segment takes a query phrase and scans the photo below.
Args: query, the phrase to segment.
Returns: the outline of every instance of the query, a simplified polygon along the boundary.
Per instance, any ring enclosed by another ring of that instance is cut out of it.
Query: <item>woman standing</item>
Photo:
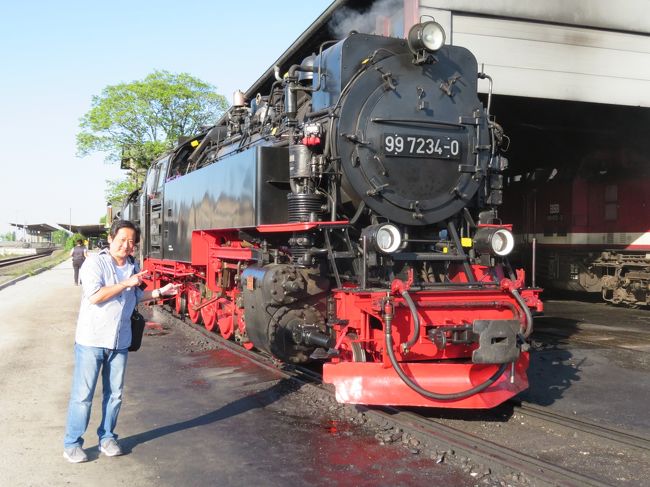
[[[140,232],[138,227],[130,221],[118,220],[113,223],[108,236],[109,247],[89,257],[81,270],[83,291],[75,338],[75,366],[64,441],[64,458],[73,463],[85,462],[88,458],[82,448],[84,441],[82,437],[89,423],[93,395],[101,371],[103,392],[101,421],[97,431],[99,442],[99,450],[107,456],[116,456],[122,454],[114,431],[122,401],[122,394],[128,351],[131,341],[131,315],[139,300],[158,299],[164,295],[176,295],[178,288],[172,284],[150,291],[144,291],[139,287],[147,271],[140,271],[137,263],[131,256],[135,247],[139,242]]]
[[[79,271],[81,267],[88,255],[87,249],[84,245],[84,240],[78,239],[75,246],[71,250],[70,255],[72,258],[73,267],[74,271],[74,279],[75,285],[78,285],[79,279]]]

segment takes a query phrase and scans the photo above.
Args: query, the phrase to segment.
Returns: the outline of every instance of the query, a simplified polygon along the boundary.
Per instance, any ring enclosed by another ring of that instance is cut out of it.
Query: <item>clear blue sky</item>
[[[92,96],[99,95],[105,86],[141,79],[156,69],[189,73],[216,86],[218,92],[231,101],[232,92],[239,88],[245,91],[330,4],[331,0],[284,0],[273,4],[267,1],[165,0],[113,0],[105,2],[66,0],[55,2],[44,0],[4,1],[0,6],[0,233],[15,229],[8,222],[94,224],[105,212],[105,180],[120,178],[123,174],[116,165],[105,163],[103,154],[81,158],[76,157],[75,137],[79,129],[79,119],[89,110]]]

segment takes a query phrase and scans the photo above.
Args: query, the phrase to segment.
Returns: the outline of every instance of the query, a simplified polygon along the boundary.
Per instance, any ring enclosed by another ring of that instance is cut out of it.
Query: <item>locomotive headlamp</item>
[[[514,237],[511,231],[502,227],[490,227],[488,228],[480,228],[474,238],[474,249],[480,254],[489,253],[496,256],[504,257],[511,253],[514,247]]]
[[[365,236],[367,240],[367,244],[372,248],[383,253],[392,253],[398,250],[402,243],[402,236],[396,225],[387,223],[388,224],[383,224],[375,225],[365,228],[362,233],[362,237]]]
[[[434,52],[438,50],[444,45],[445,39],[445,33],[441,25],[434,21],[427,21],[427,22],[415,24],[409,31],[407,39],[410,50],[415,54],[423,50]]]

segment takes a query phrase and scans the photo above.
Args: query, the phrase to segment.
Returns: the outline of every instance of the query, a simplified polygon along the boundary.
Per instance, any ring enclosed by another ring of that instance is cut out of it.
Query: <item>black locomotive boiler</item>
[[[244,103],[242,93],[219,124],[185,141],[152,165],[141,191],[124,210],[143,226],[142,259],[154,287],[171,281],[184,285],[174,304],[176,312],[249,348],[255,347],[288,362],[322,361],[324,381],[335,384],[338,400],[351,403],[483,408],[495,406],[527,387],[527,338],[532,328],[531,309],[541,310],[538,289],[525,289],[523,271],[511,269],[506,260],[514,245],[511,228],[497,217],[506,159],[499,153],[503,134],[477,96],[478,71],[476,58],[463,47],[444,45],[444,31],[435,21],[413,26],[407,40],[354,33],[342,40],[324,43],[318,51],[282,73],[278,68],[270,92]]]

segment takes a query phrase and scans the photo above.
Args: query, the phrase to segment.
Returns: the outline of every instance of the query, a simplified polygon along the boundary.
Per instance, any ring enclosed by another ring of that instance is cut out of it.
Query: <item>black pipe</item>
[[[396,359],[393,349],[393,342],[391,332],[391,328],[393,313],[384,313],[385,346],[392,366],[396,372],[406,385],[423,396],[437,400],[453,400],[466,398],[482,391],[491,385],[506,371],[508,364],[502,364],[494,374],[483,383],[469,389],[455,393],[437,393],[430,391],[424,389],[414,382],[404,373]]]
[[[410,310],[413,320],[413,334],[411,338],[405,343],[401,344],[402,351],[404,354],[408,353],[410,348],[416,343],[420,335],[420,322],[416,307],[412,299],[407,290],[402,291],[402,295],[406,302]]]
[[[329,349],[333,347],[335,343],[334,339],[329,335],[313,330],[303,330],[302,335],[302,342],[308,345],[312,345]]]
[[[464,251],[455,226],[452,221],[449,221],[447,226],[455,245],[457,250],[458,255],[463,256],[465,260],[467,256]],[[469,283],[477,282],[468,261],[466,260],[463,262],[463,267]]]
[[[363,251],[362,260],[362,266],[361,285],[361,289],[364,290],[366,289],[367,283],[367,239],[365,235],[362,238],[362,253]]]
[[[350,221],[349,222],[350,225],[355,225],[365,209],[365,201],[361,201],[354,215]]]
[[[409,290],[417,291],[424,290],[428,290],[440,288],[466,288],[467,290],[484,289],[488,289],[490,290],[499,288],[499,284],[492,282],[477,282],[473,283],[461,282],[429,282],[411,286]]]
[[[331,221],[336,221],[337,210],[338,202],[338,184],[336,180],[336,175],[331,180],[331,202],[332,206],[331,211]]]
[[[313,118],[317,118],[324,115],[331,115],[332,111],[332,109],[328,107],[328,108],[323,109],[313,112],[309,112],[306,114],[306,118],[313,119]]]
[[[295,75],[296,71],[308,72],[315,73],[317,72],[317,70],[314,66],[304,65],[297,65],[297,64],[291,66],[288,71],[287,77],[290,78],[295,78]]]
[[[526,320],[526,327],[523,334],[523,338],[528,338],[533,330],[533,319],[530,310],[525,302],[516,289],[511,289],[510,291],[513,296],[517,302],[524,312]]]

